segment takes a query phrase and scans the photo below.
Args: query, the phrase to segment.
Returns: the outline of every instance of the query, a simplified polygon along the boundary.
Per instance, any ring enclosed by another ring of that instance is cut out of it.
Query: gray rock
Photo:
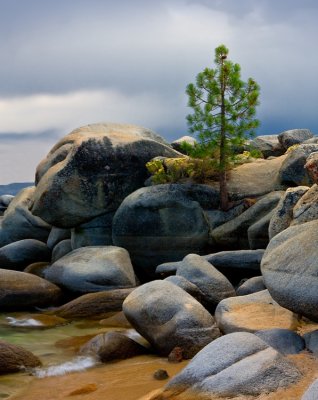
[[[209,210],[205,211],[208,220],[209,226],[211,230],[235,218],[244,212],[246,209],[244,202],[242,201],[240,204],[234,207],[227,211],[218,210],[218,209]]]
[[[23,271],[24,272],[38,276],[44,279],[45,279],[45,271],[50,265],[50,263],[48,262],[35,262],[37,263],[33,263],[27,266]]]
[[[20,372],[24,370],[37,367],[41,365],[41,361],[33,354],[27,350],[20,346],[8,343],[2,340],[0,342],[0,374],[7,374],[16,372]]]
[[[204,307],[191,296],[183,290],[170,282],[164,281],[152,281],[137,288],[126,298],[123,304],[123,310],[126,317],[135,329],[162,355],[167,355],[177,346],[183,348],[183,358],[190,358],[207,344],[219,336],[220,332],[216,326],[213,318]]]
[[[284,154],[285,150],[279,142],[278,137],[278,135],[260,135],[262,136],[258,136],[250,142],[249,146],[251,149],[255,149],[261,151],[264,157],[267,158],[273,156],[277,157],[278,156],[282,156],[280,155]]]
[[[66,239],[57,243],[55,247],[53,249],[52,254],[51,263],[53,263],[64,256],[72,251],[72,248],[71,239]]]
[[[309,187],[307,186],[299,186],[287,189],[285,193],[274,210],[273,214],[270,221],[269,228],[269,238],[271,239],[279,233],[289,227],[293,219],[293,209],[295,205],[302,196],[308,191]]]
[[[273,209],[253,224],[249,226],[247,230],[247,234],[249,246],[250,249],[264,249],[267,247],[269,240],[269,235],[268,231],[270,222],[272,217],[274,213],[274,209]]]
[[[216,190],[204,185],[184,184],[165,184],[151,187],[141,188],[127,197],[118,209],[113,220],[113,244],[126,248],[129,252],[135,267],[151,275],[159,264],[180,260],[189,253],[195,253],[202,254],[209,241],[209,227],[203,209],[210,207],[215,207],[219,202]]]
[[[308,174],[312,180],[313,182],[318,183],[318,152],[312,152],[307,158],[305,166],[306,169]]]
[[[76,129],[59,141],[39,165],[36,174],[36,188],[32,210],[33,214],[39,216],[52,225],[64,228],[71,228],[87,222],[93,218],[106,213],[115,211],[126,196],[142,186],[148,174],[145,164],[155,156],[180,157],[181,155],[170,147],[160,136],[148,129],[132,125],[112,124],[93,124]]]
[[[305,141],[314,137],[313,133],[308,129],[295,129],[291,130],[288,130],[283,132],[278,135],[278,139],[283,148],[286,150],[291,146],[297,144],[303,143]]]
[[[301,378],[301,374],[293,363],[253,334],[245,332],[226,335],[209,344],[196,355],[185,368],[166,385],[165,390],[168,393],[178,389],[179,393],[183,391],[191,397],[194,393],[201,399],[200,395],[213,396],[232,397],[242,395],[250,395],[255,396],[273,391],[290,385],[296,382]]]
[[[318,256],[318,247],[313,244],[318,242],[318,221],[314,220],[300,225],[292,226],[275,236],[270,242],[266,250],[261,263],[261,269],[265,284],[274,299],[282,306],[316,321],[318,320],[318,311],[317,307],[318,299],[318,281],[316,263]]]
[[[302,197],[298,200],[293,209],[293,219],[290,225],[296,225],[311,221],[317,219],[318,219],[318,185],[314,184],[310,189],[306,191]]]
[[[123,333],[119,332],[106,332],[108,333],[103,333],[96,336],[84,345],[80,350],[80,354],[91,355],[96,357],[103,363],[116,360],[120,360],[130,358],[135,356],[144,354],[149,352],[149,350],[129,337]]]
[[[307,171],[304,167],[307,159],[310,154],[318,151],[318,144],[302,144],[292,151],[288,152],[286,157],[282,164],[280,169],[278,178],[280,183],[289,187],[294,186],[310,186],[313,182]]]
[[[30,307],[46,307],[56,305],[60,300],[62,292],[57,286],[37,276],[28,273],[8,270],[4,269],[0,269],[0,305],[1,309],[19,310]]]
[[[197,142],[198,141],[194,138],[190,136],[184,136],[178,139],[177,139],[171,143],[172,148],[183,153],[181,146],[184,142],[192,146],[194,146]]]
[[[160,264],[157,266],[155,271],[156,275],[158,275],[162,278],[168,277],[172,275],[175,275],[178,267],[180,265],[181,261],[177,261],[173,262],[168,262]]]
[[[227,278],[212,265],[201,256],[194,254],[188,254],[182,261],[177,270],[177,276],[181,276],[197,286],[203,294],[203,305],[210,311],[214,311],[215,308],[220,301],[228,297],[236,296],[234,288]]]
[[[309,387],[304,394],[301,399],[302,400],[317,400],[318,386],[318,379],[316,379]]]
[[[92,246],[74,250],[58,260],[49,267],[45,272],[45,278],[52,282],[75,292],[85,293],[124,288],[136,286],[136,282],[134,272],[128,252],[125,249],[113,246]]]
[[[9,244],[0,248],[0,266],[1,268],[21,271],[30,264],[36,262],[45,261],[49,261],[51,258],[51,252],[49,248],[43,242],[33,239],[24,239]]]
[[[51,226],[38,217],[34,216],[29,210],[33,203],[34,187],[29,187],[20,191],[10,203],[6,211],[5,211],[0,230],[0,247],[23,239],[34,239],[46,242],[51,229]]]
[[[191,282],[187,279],[182,276],[177,276],[173,275],[175,276],[170,276],[164,279],[164,280],[172,283],[184,290],[202,304],[202,300],[204,299],[204,295],[200,289],[199,290],[198,286]]]
[[[47,245],[50,249],[54,250],[53,249],[57,244],[63,240],[72,238],[71,237],[71,230],[67,229],[58,228],[56,227],[52,227],[49,236],[47,240]]]
[[[89,246],[105,246],[112,245],[112,220],[115,213],[108,213],[97,217],[84,224],[82,224],[72,229],[72,248],[75,249],[82,247]]]
[[[263,290],[249,295],[233,297],[222,300],[218,305],[215,312],[215,318],[221,331],[226,334],[234,332],[245,331],[254,333],[259,330],[279,328],[294,329],[298,326],[298,317],[288,310],[281,307],[274,301],[267,290]]]
[[[284,329],[276,328],[277,329],[262,330],[255,332],[256,337],[257,336],[279,352],[285,355],[292,354],[297,354],[305,349],[305,342],[301,336],[294,332],[288,329]]]
[[[211,234],[214,241],[217,245],[227,249],[249,249],[248,232],[248,228],[273,210],[277,205],[284,192],[278,191],[277,192],[273,192],[265,196],[240,215],[234,219],[214,229]],[[263,232],[261,236],[264,236]]]
[[[258,292],[266,289],[263,278],[262,276],[257,276],[248,279],[237,288],[236,292],[237,296],[243,296]]]
[[[205,259],[226,276],[232,283],[233,281],[238,282],[244,278],[254,276],[260,274],[260,265],[264,252],[261,248],[257,250],[243,250],[225,251],[207,255],[206,254]]]
[[[0,216],[2,216],[5,211],[14,197],[13,195],[5,194],[0,196]]]
[[[304,334],[303,337],[303,338],[305,341],[306,348],[311,352],[315,354],[316,356],[318,353],[318,330],[315,330]]]

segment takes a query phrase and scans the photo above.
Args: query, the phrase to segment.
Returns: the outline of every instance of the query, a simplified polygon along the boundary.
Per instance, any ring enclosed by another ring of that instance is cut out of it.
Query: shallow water
[[[98,321],[82,320],[46,329],[37,326],[31,321],[32,327],[18,326],[10,326],[9,323],[15,323],[15,319],[22,319],[26,315],[22,313],[0,314],[0,339],[23,347],[39,357],[44,367],[31,372],[24,372],[0,376],[0,399],[42,399],[51,400],[68,398],[71,394],[71,398],[102,399],[115,400],[119,399],[134,400],[154,389],[164,386],[165,381],[157,381],[153,378],[153,374],[158,368],[166,369],[171,377],[184,367],[186,363],[174,364],[168,363],[166,359],[150,355],[137,357],[127,360],[101,365],[91,358],[78,356],[78,343],[74,343],[73,337],[79,338],[113,330],[126,330],[122,328],[101,326]],[[28,320],[32,319],[32,315],[28,314]]]

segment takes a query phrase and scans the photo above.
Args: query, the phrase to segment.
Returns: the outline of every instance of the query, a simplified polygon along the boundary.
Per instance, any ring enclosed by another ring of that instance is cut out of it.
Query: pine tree
[[[255,134],[255,129],[259,126],[259,122],[255,117],[259,94],[259,85],[250,77],[246,83],[241,80],[241,69],[239,64],[235,64],[227,59],[229,51],[223,44],[215,49],[215,62],[216,66],[214,69],[206,68],[196,76],[196,82],[187,85],[186,92],[189,97],[188,106],[193,109],[193,113],[186,116],[190,132],[197,135],[200,147],[211,154],[217,150],[218,154],[217,167],[219,172],[220,206],[222,210],[228,209],[227,169],[229,161],[233,154],[233,149],[239,145],[243,144],[247,139]]]

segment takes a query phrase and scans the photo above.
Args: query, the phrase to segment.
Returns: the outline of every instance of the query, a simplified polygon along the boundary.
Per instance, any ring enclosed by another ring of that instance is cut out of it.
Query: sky
[[[58,140],[74,129],[87,124],[101,122],[131,123],[150,128],[164,137],[170,142],[188,133],[185,116],[192,111],[187,106],[186,86],[206,67],[214,67],[214,48],[224,43],[229,49],[229,59],[241,65],[243,80],[252,77],[261,86],[260,103],[256,116],[262,122],[257,134],[275,134],[288,129],[307,128],[318,134],[317,108],[318,104],[318,1],[311,0],[115,0],[0,0],[0,184],[33,180],[36,166]]]

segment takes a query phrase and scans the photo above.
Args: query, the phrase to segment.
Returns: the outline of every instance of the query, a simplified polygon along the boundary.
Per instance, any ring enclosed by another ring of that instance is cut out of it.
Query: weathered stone
[[[278,135],[261,135],[250,141],[249,146],[249,148],[259,150],[263,154],[264,158],[269,158],[267,157],[276,156],[274,157],[280,156],[284,154],[285,150],[278,140]]]
[[[24,272],[38,276],[45,279],[45,271],[50,265],[50,263],[48,262],[35,262],[37,263],[33,263],[27,266],[23,271]]]
[[[178,139],[177,139],[171,143],[172,148],[182,153],[184,153],[183,149],[182,148],[182,144],[185,143],[189,145],[194,146],[197,142],[198,141],[194,138],[190,136],[184,136]]]
[[[273,192],[265,196],[240,215],[234,219],[214,229],[211,234],[214,241],[218,246],[229,249],[249,249],[248,233],[248,229],[258,221],[272,211],[277,205],[282,196],[283,192],[277,191],[278,192]]]
[[[306,163],[304,167],[306,168],[308,174],[312,180],[313,182],[318,183],[318,151],[311,153],[306,160]]]
[[[71,237],[71,230],[67,229],[58,228],[56,227],[52,227],[49,236],[47,240],[47,245],[50,249],[54,250],[52,249],[60,242],[64,240],[72,238]]]
[[[148,340],[151,345],[162,355],[168,355],[175,346],[183,348],[185,358],[190,358],[207,344],[219,336],[219,331],[216,326],[213,318],[204,307],[191,296],[183,290],[170,282],[164,281],[152,281],[137,288],[126,298],[123,304],[123,311],[128,320],[139,333]]]
[[[314,320],[318,321],[318,279],[317,275],[318,241],[318,221],[314,220],[300,225],[292,226],[286,229],[271,240],[266,250],[261,263],[261,268],[265,284],[274,300],[276,300],[281,306]]]
[[[212,398],[212,396],[233,397],[244,395],[256,396],[265,393],[271,392],[290,385],[296,382],[301,378],[301,374],[293,363],[253,334],[245,332],[226,335],[209,344],[196,355],[184,369],[167,384],[163,393],[162,399],[168,399],[170,394],[184,392],[186,398]]]
[[[168,262],[160,264],[157,266],[155,271],[156,275],[158,275],[162,278],[168,277],[172,275],[175,275],[178,267],[180,265],[181,261],[176,261],[172,262]]]
[[[262,276],[257,276],[248,279],[237,288],[236,292],[237,296],[243,296],[258,292],[266,289],[263,278]]]
[[[272,217],[274,213],[274,209],[273,209],[253,224],[249,226],[247,230],[247,234],[249,246],[250,249],[265,249],[269,242],[269,236],[268,231],[270,222]]]
[[[318,330],[315,330],[304,334],[303,337],[303,338],[305,341],[306,348],[317,356],[318,354]]]
[[[263,290],[249,295],[234,297],[222,300],[218,305],[215,312],[215,318],[221,331],[226,334],[234,332],[245,331],[254,333],[259,330],[279,328],[292,329],[296,329],[298,322],[297,316],[288,310],[278,305],[271,297],[267,290]]]
[[[293,209],[293,219],[290,225],[296,225],[311,221],[317,219],[318,219],[318,185],[315,184],[305,192],[303,196],[297,202]]]
[[[302,400],[317,400],[318,386],[318,379],[316,379],[309,387],[304,394],[301,399]]]
[[[0,267],[8,269],[21,271],[30,264],[35,262],[42,261],[49,261],[51,257],[51,252],[49,248],[43,242],[33,239],[24,239],[7,245],[0,248]]]
[[[172,149],[161,137],[150,130],[132,125],[110,124],[93,124],[76,129],[59,141],[52,149],[44,160],[38,166],[36,176],[36,188],[32,213],[42,218],[53,225],[64,228],[71,228],[87,222],[93,218],[108,212],[114,212],[126,196],[142,186],[148,174],[145,164],[155,156],[180,157],[180,153]]]
[[[295,186],[302,186],[300,185],[310,186],[313,182],[309,175],[304,167],[307,159],[310,154],[318,151],[318,144],[301,144],[295,149],[287,153],[286,157],[280,168],[279,173],[279,182],[283,185],[287,185],[288,187]]]
[[[235,290],[232,285],[225,276],[221,273],[206,260],[198,255],[194,254],[188,254],[182,261],[177,270],[177,276],[181,276],[197,286],[203,294],[202,304],[210,311],[213,311],[219,302],[224,299],[229,297],[236,296]]]
[[[260,249],[258,250],[244,250],[226,251],[210,254],[205,256],[205,259],[221,272],[232,282],[238,282],[243,278],[255,276],[260,275],[260,264],[265,250]]]
[[[34,192],[35,188],[33,187],[29,187],[20,191],[10,203],[4,215],[0,230],[0,247],[23,239],[34,239],[46,242],[50,232],[51,226],[38,217],[34,216],[29,210],[33,203]]]
[[[8,270],[4,269],[0,269],[0,305],[1,309],[8,309],[19,310],[24,308],[37,307],[46,307],[56,305],[60,300],[62,293],[60,289],[55,285],[37,276],[28,273]]]
[[[72,246],[71,239],[66,239],[57,243],[55,247],[53,249],[52,254],[51,263],[53,263],[64,256],[72,251]]]
[[[20,346],[11,344],[1,340],[0,343],[0,374],[6,374],[23,371],[29,368],[33,368],[37,367],[41,365],[41,361],[37,357],[27,350]]]
[[[209,226],[211,230],[237,217],[241,214],[246,210],[246,206],[243,201],[241,203],[227,211],[217,210],[219,209],[207,210],[205,213],[208,220]]]
[[[293,130],[288,130],[283,132],[278,135],[278,139],[283,148],[286,150],[293,145],[302,143],[307,140],[313,138],[313,133],[308,129],[291,129]]]
[[[72,248],[75,249],[82,247],[89,246],[109,246],[113,244],[112,239],[112,222],[114,213],[108,213],[95,218],[84,224],[82,224],[72,229]]]
[[[127,197],[116,212],[113,221],[113,244],[126,248],[129,252],[135,267],[149,274],[153,274],[156,266],[165,262],[178,261],[190,253],[202,254],[209,241],[209,227],[204,213],[204,209],[217,206],[219,199],[216,191],[205,185],[183,184],[165,184],[140,189]]]
[[[124,288],[136,286],[135,276],[128,252],[125,249],[113,246],[91,246],[74,250],[58,260],[45,271],[45,277],[50,281],[75,292],[85,293]]]
[[[191,282],[183,276],[178,276],[174,275],[166,278],[164,280],[172,283],[184,290],[201,303],[203,303],[204,296],[203,292],[199,289],[197,285]]]
[[[79,319],[90,318],[95,319],[108,318],[111,312],[121,311],[123,302],[128,295],[135,289],[130,288],[128,289],[119,289],[87,294],[81,296],[69,302],[54,310],[55,314],[67,319]]]
[[[293,209],[296,204],[301,197],[308,191],[309,187],[307,186],[299,186],[287,189],[285,193],[274,210],[273,214],[270,221],[269,228],[269,238],[271,239],[279,233],[289,227],[293,219]]]
[[[120,360],[130,358],[139,355],[144,354],[149,352],[149,350],[129,337],[123,333],[119,332],[106,332],[108,333],[103,333],[96,336],[83,346],[80,350],[81,354],[85,354],[92,355],[98,358],[103,363],[116,360]]]
[[[285,355],[292,354],[297,354],[305,349],[305,342],[302,337],[295,332],[288,329],[275,328],[277,329],[272,329],[262,330],[255,332],[256,337],[257,336],[279,352]]]

